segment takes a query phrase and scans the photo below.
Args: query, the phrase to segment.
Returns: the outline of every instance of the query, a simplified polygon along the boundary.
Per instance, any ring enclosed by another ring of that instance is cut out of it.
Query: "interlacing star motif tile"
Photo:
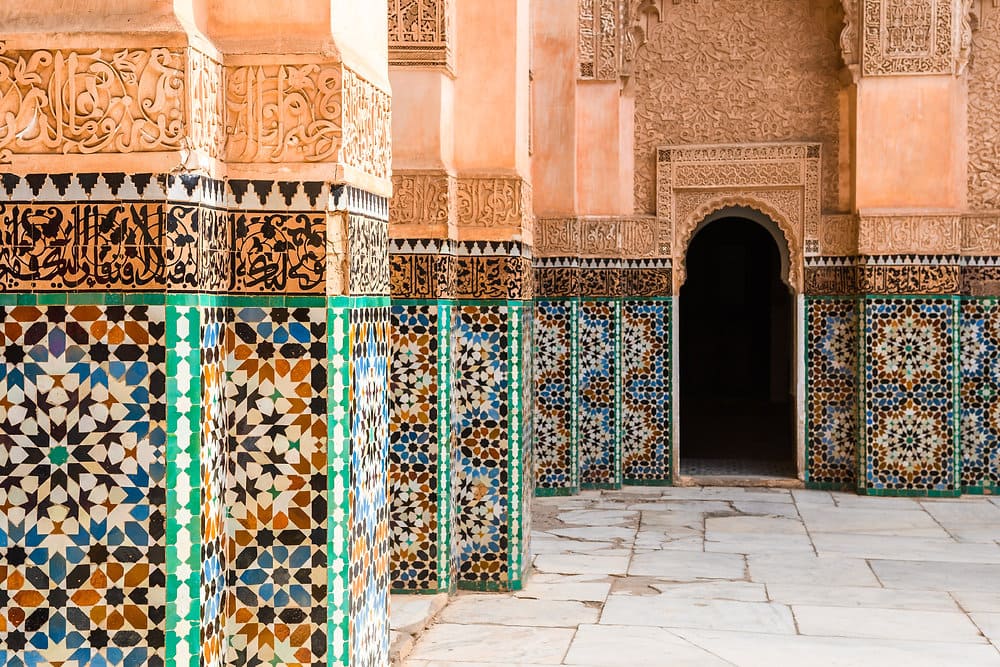
[[[5,363],[0,366],[0,545],[0,630],[7,665],[163,665],[165,639],[164,456],[165,442],[165,311],[163,306],[52,306],[0,307],[0,345]]]
[[[573,441],[573,371],[571,355],[574,309],[572,301],[554,300],[540,300],[535,304],[534,333],[534,425],[536,462],[535,481],[538,489],[572,488],[576,484],[575,453],[572,449]]]
[[[627,299],[622,305],[623,355],[623,440],[622,444],[623,474],[625,481],[654,482],[669,482],[671,478],[671,396],[673,383],[671,360],[671,305],[669,300],[632,301]]]
[[[616,354],[615,342],[619,315],[619,305],[613,301],[584,301],[580,303],[579,422],[580,481],[583,486],[613,486],[620,475],[618,432],[615,425],[617,406],[615,393],[615,379],[619,371],[620,360]]]
[[[813,484],[837,485],[850,488],[855,482],[856,472],[857,383],[858,337],[857,300],[849,298],[809,299],[807,303],[807,402],[808,424],[807,481]]]
[[[956,445],[954,387],[956,369],[953,363],[956,303],[950,298],[868,298],[866,302],[865,342],[866,360],[865,394],[866,398],[866,486],[872,490],[953,492],[958,486],[955,450]]]
[[[961,317],[961,402],[962,486],[968,488],[997,488],[1000,484],[1000,299],[965,299],[962,304]]]

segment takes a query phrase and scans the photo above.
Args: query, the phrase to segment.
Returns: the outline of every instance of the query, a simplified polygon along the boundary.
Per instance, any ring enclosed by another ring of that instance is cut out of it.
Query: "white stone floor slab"
[[[1000,665],[1000,504],[993,498],[932,499],[872,498],[823,491],[687,487],[588,492],[576,497],[536,499],[533,569],[522,592],[502,594],[459,593],[417,641],[404,667],[479,667],[565,665],[619,667],[673,665],[856,665],[874,662],[887,665]]]

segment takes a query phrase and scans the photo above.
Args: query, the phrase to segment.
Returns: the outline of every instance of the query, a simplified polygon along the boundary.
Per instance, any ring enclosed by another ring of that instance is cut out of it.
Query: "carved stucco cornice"
[[[858,254],[863,255],[926,254],[960,254],[962,245],[962,215],[948,212],[938,213],[897,214],[869,213],[862,211],[859,218],[858,237]]]
[[[441,68],[450,73],[455,72],[455,0],[389,0],[388,9],[389,49],[389,61],[391,65],[402,67],[425,67]]]
[[[966,256],[1000,256],[1000,210],[991,212],[974,213],[963,216],[961,223],[961,244],[962,254]]]
[[[670,238],[672,231],[653,216],[591,217],[576,217],[539,218],[536,222],[534,255],[541,257],[617,258],[630,259],[661,258],[670,256]]]

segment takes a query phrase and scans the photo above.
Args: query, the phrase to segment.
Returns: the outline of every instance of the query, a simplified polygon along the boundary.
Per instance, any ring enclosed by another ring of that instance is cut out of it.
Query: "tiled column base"
[[[621,409],[622,413],[622,468],[623,482],[627,485],[668,485],[672,483],[672,387],[673,383],[671,342],[672,338],[672,298],[624,299],[622,306],[622,348],[623,380]]]
[[[621,387],[622,373],[621,299],[615,297],[607,298],[583,297],[579,309],[579,434],[580,486],[584,489],[618,489],[622,483],[622,432]]]
[[[821,489],[854,490],[856,486],[858,367],[858,299],[854,297],[806,297],[806,455],[805,478],[807,487]]]
[[[527,563],[528,507],[533,485],[530,456],[530,412],[527,407],[530,394],[530,377],[525,377],[526,351],[530,345],[530,303],[519,301],[475,302],[462,301],[457,306],[454,320],[455,344],[455,428],[457,459],[454,479],[457,486],[458,587],[479,590],[516,590],[520,588]]]
[[[1000,493],[1000,297],[963,297],[961,303],[961,425],[962,489],[964,493]]]
[[[534,407],[535,411],[534,438],[536,496],[574,495],[579,491],[577,366],[579,361],[578,348],[578,317],[579,301],[575,298],[540,298],[535,302],[534,317]]]
[[[861,364],[865,378],[861,388],[863,422],[860,429],[858,490],[869,495],[910,495],[957,496],[961,488],[958,434],[958,390],[959,302],[956,296],[870,296],[863,299],[863,337],[861,341]]]
[[[432,593],[452,590],[454,583],[455,562],[452,544],[453,525],[455,518],[452,497],[452,462],[451,385],[453,380],[451,358],[451,324],[453,307],[448,300],[432,301],[394,301],[392,308],[390,451],[389,458],[392,539],[391,586],[394,591]]]

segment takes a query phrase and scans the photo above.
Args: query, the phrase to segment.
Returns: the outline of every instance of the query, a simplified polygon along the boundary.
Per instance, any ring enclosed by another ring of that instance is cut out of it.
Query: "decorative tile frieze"
[[[536,495],[569,494],[579,489],[577,438],[578,399],[576,390],[577,382],[574,369],[577,362],[576,347],[578,304],[575,299],[538,299],[535,304],[534,323],[534,438]]]

